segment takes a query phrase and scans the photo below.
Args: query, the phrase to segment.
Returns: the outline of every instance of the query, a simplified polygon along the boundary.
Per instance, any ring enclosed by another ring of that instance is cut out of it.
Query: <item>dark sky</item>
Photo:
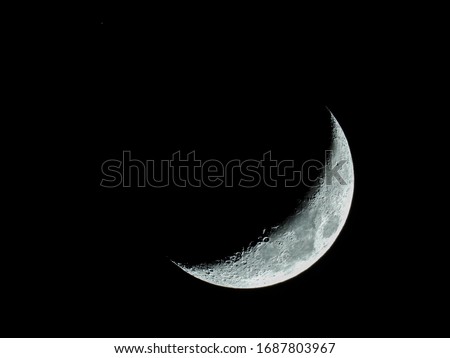
[[[448,336],[448,330],[435,322],[448,321],[448,296],[443,287],[449,271],[443,256],[444,236],[427,231],[431,208],[417,204],[430,187],[419,180],[429,172],[418,164],[423,158],[413,142],[414,119],[423,118],[421,108],[437,106],[433,95],[417,95],[430,77],[408,63],[411,40],[385,28],[382,33],[368,24],[357,38],[354,26],[343,32],[324,31],[323,36],[310,27],[314,35],[292,32],[297,23],[290,21],[291,31],[276,33],[253,28],[240,31],[230,25],[211,35],[205,26],[191,33],[160,24],[138,39],[118,31],[119,9],[105,11],[100,5],[95,14],[106,23],[100,32],[96,32],[61,76],[61,89],[53,108],[60,118],[60,124],[30,131],[22,150],[38,160],[32,162],[32,191],[20,191],[10,220],[18,230],[17,238],[7,241],[3,255],[5,315],[0,336],[55,337],[394,337]],[[325,105],[331,109],[342,126],[350,144],[355,165],[355,194],[348,221],[334,245],[319,262],[298,277],[278,285],[257,290],[233,290],[209,285],[185,274],[167,260],[170,255],[194,255],[193,247],[205,250],[198,255],[229,249],[227,238],[236,246],[262,224],[287,212],[298,192],[263,188],[247,192],[236,189],[212,190],[129,188],[106,189],[99,187],[101,162],[120,157],[124,149],[141,159],[166,158],[178,150],[196,150],[205,158],[257,158],[270,149],[282,159],[300,159],[321,153],[324,147],[322,122]],[[306,49],[305,40],[316,45],[314,50]],[[361,25],[366,18],[360,16],[353,24]],[[427,147],[430,139],[422,140],[420,146]],[[424,127],[435,122],[430,117]]]

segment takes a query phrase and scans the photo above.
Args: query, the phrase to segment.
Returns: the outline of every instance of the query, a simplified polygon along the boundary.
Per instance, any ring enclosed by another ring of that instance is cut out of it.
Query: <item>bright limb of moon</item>
[[[292,216],[288,217],[283,224],[266,233],[264,239],[229,257],[212,262],[196,265],[190,265],[173,262],[186,272],[199,279],[215,285],[233,288],[245,289],[263,287],[277,284],[292,278],[305,271],[321,258],[334,242],[343,228],[349,213],[354,190],[354,174],[353,163],[348,142],[342,129],[333,115],[330,111],[331,119],[332,135],[331,154],[328,158],[328,168],[334,168],[336,164],[342,163],[338,172],[345,183],[341,183],[335,178],[324,179],[319,187],[312,190],[307,200],[303,201]]]

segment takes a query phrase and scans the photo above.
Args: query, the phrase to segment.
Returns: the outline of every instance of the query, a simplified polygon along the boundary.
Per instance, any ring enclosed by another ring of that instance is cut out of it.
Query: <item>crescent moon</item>
[[[352,158],[348,142],[341,127],[330,111],[332,134],[331,154],[328,158],[328,166],[332,168],[337,164],[341,163],[339,174],[345,183],[340,183],[334,178],[329,181],[323,180],[320,186],[312,190],[307,201],[302,201],[294,214],[286,219],[283,224],[265,233],[265,237],[255,245],[252,245],[233,255],[213,262],[196,265],[189,265],[172,261],[176,265],[189,274],[208,283],[229,288],[244,289],[258,288],[277,284],[293,278],[306,270],[319,260],[327,251],[335,241],[342,229],[349,214],[354,190],[354,171]]]

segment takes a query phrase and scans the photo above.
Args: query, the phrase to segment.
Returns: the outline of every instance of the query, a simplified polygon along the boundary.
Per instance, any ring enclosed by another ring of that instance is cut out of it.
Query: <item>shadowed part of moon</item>
[[[340,126],[331,112],[330,120],[332,135],[331,155],[328,163],[331,168],[342,161],[339,173],[345,183],[339,183],[336,178],[331,178],[331,182],[324,179],[321,186],[312,190],[307,201],[300,204],[295,214],[287,218],[283,224],[267,232],[265,239],[247,247],[229,257],[212,262],[196,265],[190,265],[173,262],[191,275],[199,279],[215,285],[233,288],[255,288],[273,285],[285,281],[298,275],[310,267],[322,257],[335,241],[343,227],[349,213],[354,189],[354,174],[352,158],[347,140]]]

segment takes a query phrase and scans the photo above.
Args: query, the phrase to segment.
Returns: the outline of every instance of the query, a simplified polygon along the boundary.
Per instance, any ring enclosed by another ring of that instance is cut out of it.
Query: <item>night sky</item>
[[[418,91],[431,86],[419,66],[408,65],[413,41],[400,35],[390,18],[381,32],[377,27],[379,17],[359,17],[346,29],[336,32],[337,21],[319,35],[317,27],[298,29],[295,20],[257,20],[258,26],[241,26],[225,20],[215,33],[210,30],[215,17],[202,26],[193,20],[192,28],[151,21],[151,28],[137,38],[120,30],[119,20],[129,23],[133,12],[127,8],[121,19],[119,10],[97,5],[93,22],[104,22],[61,75],[51,110],[60,119],[57,125],[34,126],[25,139],[20,151],[33,156],[29,190],[18,190],[8,220],[18,231],[5,241],[2,259],[4,314],[0,336],[51,337],[421,337],[448,336],[448,328],[437,323],[449,321],[449,294],[444,290],[449,268],[444,257],[445,236],[432,232],[433,207],[418,204],[435,184],[420,179],[429,177],[421,151],[433,138],[425,134],[425,126],[434,125],[436,116],[422,116],[440,104],[430,93],[419,95]],[[260,227],[281,220],[304,194],[301,189],[271,188],[242,189],[125,188],[100,188],[101,164],[107,159],[119,159],[125,149],[138,159],[169,159],[172,153],[195,151],[201,159],[258,159],[269,149],[278,159],[321,159],[328,135],[324,121],[327,106],[334,114],[346,134],[354,160],[355,192],[348,221],[333,246],[315,265],[294,279],[274,286],[251,290],[234,290],[207,284],[188,275],[171,263],[168,257],[214,258],[247,242]],[[412,131],[422,132],[424,139],[417,141]]]

